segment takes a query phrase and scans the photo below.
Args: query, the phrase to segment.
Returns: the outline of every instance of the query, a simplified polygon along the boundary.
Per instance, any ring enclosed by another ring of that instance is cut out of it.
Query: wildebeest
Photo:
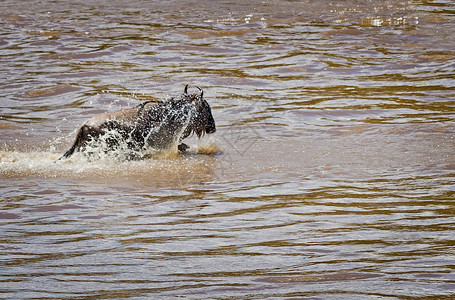
[[[146,101],[133,108],[97,115],[85,121],[78,131],[73,146],[59,159],[70,157],[74,152],[87,150],[88,145],[96,145],[95,148],[107,152],[119,149],[127,149],[129,158],[140,157],[140,153],[146,149],[161,150],[166,150],[178,145],[178,151],[184,151],[189,147],[181,141],[194,133],[199,137],[205,133],[210,134],[216,131],[215,122],[209,105],[203,97],[203,90],[197,87],[200,93],[188,94],[188,85],[186,85],[183,94],[179,97],[164,101]]]

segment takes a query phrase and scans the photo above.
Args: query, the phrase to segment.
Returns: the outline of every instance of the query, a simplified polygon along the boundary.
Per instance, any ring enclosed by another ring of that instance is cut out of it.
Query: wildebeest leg
[[[186,150],[190,148],[187,144],[183,143],[180,143],[178,146],[178,151],[181,152],[186,152]]]
[[[89,126],[85,125],[83,125],[79,130],[77,134],[76,139],[74,143],[70,149],[63,154],[64,155],[57,160],[59,160],[70,157],[74,152],[78,151],[83,144],[87,141],[89,137],[88,136],[90,132],[91,131]]]

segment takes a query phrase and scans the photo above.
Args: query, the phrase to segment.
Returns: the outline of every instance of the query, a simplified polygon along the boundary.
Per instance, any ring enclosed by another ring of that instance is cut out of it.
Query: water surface
[[[455,203],[455,101],[455,4],[451,1],[216,1],[163,1],[147,3],[140,1],[31,1],[25,6],[3,0],[0,15],[0,102],[0,297],[7,299],[37,298],[42,299],[180,298],[201,299],[373,299],[447,299],[455,295]],[[72,143],[78,126],[87,118],[96,114],[134,106],[142,101],[179,96],[186,84],[202,86],[217,124],[217,133],[199,140],[190,138],[191,155],[169,156],[138,161],[89,160],[79,155],[54,164]],[[209,153],[212,146],[222,150],[221,154]]]

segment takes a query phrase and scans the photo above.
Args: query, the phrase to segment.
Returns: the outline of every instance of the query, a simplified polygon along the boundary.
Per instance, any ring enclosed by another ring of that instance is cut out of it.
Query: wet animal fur
[[[116,134],[105,138],[106,147],[105,151],[114,150],[122,144],[133,153],[137,153],[150,147],[156,150],[163,150],[168,149],[177,143],[179,151],[185,151],[189,146],[179,142],[194,133],[199,137],[206,133],[214,133],[216,128],[209,104],[204,100],[202,88],[199,94],[188,94],[188,84],[178,99],[173,98],[167,101],[147,101],[133,108],[97,115],[87,120],[78,130],[74,144],[60,159],[69,157],[76,152],[84,150],[88,143],[98,140],[109,132]]]

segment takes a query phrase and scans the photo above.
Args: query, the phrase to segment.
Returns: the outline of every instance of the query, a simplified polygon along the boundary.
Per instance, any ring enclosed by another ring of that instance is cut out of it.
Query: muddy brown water
[[[455,296],[455,115],[455,5],[453,1],[135,1],[30,1],[20,6],[14,1],[1,1],[0,22],[0,299],[173,299],[178,298],[201,299],[448,299]],[[78,126],[94,114],[130,107],[147,100],[168,98],[181,94],[185,84],[201,86],[217,123],[217,134],[189,141],[193,153],[185,156],[172,155],[128,162],[107,158],[90,161],[78,154],[66,161],[53,163],[71,144]],[[217,147],[222,153],[210,153]]]

